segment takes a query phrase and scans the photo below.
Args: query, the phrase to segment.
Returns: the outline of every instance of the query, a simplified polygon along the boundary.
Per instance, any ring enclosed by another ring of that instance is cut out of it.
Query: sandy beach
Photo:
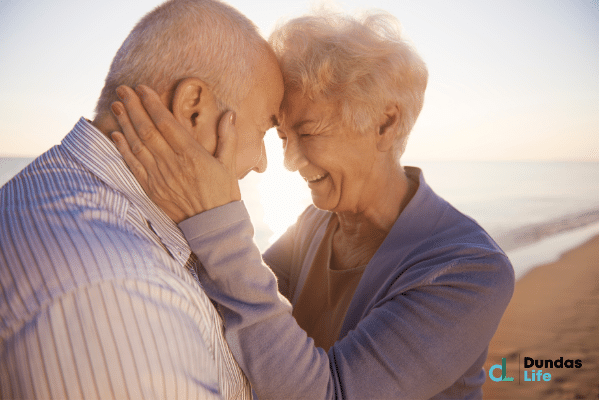
[[[599,304],[598,291],[599,272],[598,235],[582,245],[562,255],[558,261],[534,269],[517,281],[513,297],[490,345],[488,357],[485,367],[487,372],[494,365],[502,363],[502,358],[506,358],[506,376],[515,378],[513,382],[494,382],[488,377],[484,386],[484,399],[599,399],[598,380],[598,356],[599,335],[598,326]],[[535,366],[524,369],[525,356],[537,360],[581,360],[581,368],[541,368],[544,373],[550,373],[550,381],[531,381],[531,371],[541,369]],[[528,372],[529,381],[525,381],[524,371]],[[501,374],[498,368],[494,375]]]

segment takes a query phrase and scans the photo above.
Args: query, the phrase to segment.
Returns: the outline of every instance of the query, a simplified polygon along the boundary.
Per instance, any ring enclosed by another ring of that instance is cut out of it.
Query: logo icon
[[[495,382],[506,381],[514,381],[514,377],[507,377],[506,366],[506,358],[502,358],[502,365],[497,364],[492,366],[489,370],[489,376],[491,380]],[[498,377],[494,376],[494,371],[497,369],[501,369],[501,377]]]

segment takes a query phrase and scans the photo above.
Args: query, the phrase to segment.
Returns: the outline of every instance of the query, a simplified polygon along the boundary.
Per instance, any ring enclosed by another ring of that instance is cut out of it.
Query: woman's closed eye
[[[306,139],[317,135],[316,134],[315,132],[311,132],[303,131],[302,132],[298,132],[292,133],[297,139]],[[284,145],[287,141],[288,137],[288,135],[278,130],[277,133],[278,133],[278,137],[282,140]]]
[[[300,138],[305,138],[317,136],[322,133],[320,130],[312,129],[303,129],[297,132],[297,136]]]

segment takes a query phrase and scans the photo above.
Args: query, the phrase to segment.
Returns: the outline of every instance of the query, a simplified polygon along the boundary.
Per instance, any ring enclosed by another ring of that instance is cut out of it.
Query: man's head
[[[118,51],[112,63],[96,108],[95,126],[109,127],[115,123],[110,108],[111,103],[117,100],[115,89],[122,84],[132,87],[143,84],[157,91],[164,103],[199,142],[212,153],[216,147],[216,131],[219,119],[226,110],[233,110],[237,112],[238,150],[238,173],[240,177],[253,169],[261,171],[266,167],[266,156],[262,140],[265,131],[273,125],[272,117],[277,115],[283,92],[282,78],[276,59],[265,39],[261,37],[253,23],[232,7],[215,0],[170,0],[150,12],[135,26]]]

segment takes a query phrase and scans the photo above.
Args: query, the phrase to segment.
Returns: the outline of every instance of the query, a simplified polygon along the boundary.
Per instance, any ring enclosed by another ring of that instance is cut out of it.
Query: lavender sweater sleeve
[[[483,363],[489,342],[512,293],[512,276],[495,268],[505,260],[468,254],[461,260],[429,257],[438,264],[412,267],[401,281],[392,275],[384,284],[386,294],[373,301],[356,326],[327,352],[317,347],[293,319],[291,303],[277,291],[277,280],[270,268],[265,265],[253,239],[253,228],[243,202],[234,202],[198,215],[181,223],[180,227],[204,267],[198,275],[208,296],[218,303],[225,322],[225,335],[233,354],[250,381],[260,399],[331,399],[335,398],[360,399],[372,398],[383,399],[472,398],[479,397]],[[461,393],[447,392],[462,378]],[[469,391],[469,377],[474,377],[473,390]]]
[[[335,389],[330,374],[328,357],[324,350],[316,347],[294,320],[290,303],[279,293],[275,276],[263,262],[261,254],[253,240],[254,231],[248,214],[242,202],[234,202],[203,213],[184,221],[179,225],[195,253],[204,267],[198,275],[207,294],[220,305],[220,310],[224,318],[226,339],[236,359],[250,381],[259,398],[281,399],[286,398],[334,398]]]

